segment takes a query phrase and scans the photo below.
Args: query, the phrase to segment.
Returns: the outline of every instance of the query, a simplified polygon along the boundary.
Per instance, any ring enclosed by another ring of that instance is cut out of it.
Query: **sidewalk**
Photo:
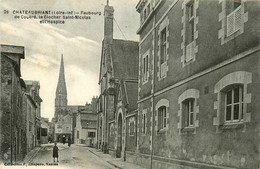
[[[138,165],[131,163],[123,161],[119,158],[114,158],[110,156],[112,155],[107,154],[103,154],[105,153],[101,152],[94,148],[86,147],[89,151],[100,158],[104,159],[106,162],[117,168],[122,169],[146,169]],[[79,145],[77,146],[81,146],[83,145]]]
[[[23,161],[23,162],[27,164],[31,162],[31,161],[38,153],[42,148],[43,147],[36,147],[28,153],[25,157]]]

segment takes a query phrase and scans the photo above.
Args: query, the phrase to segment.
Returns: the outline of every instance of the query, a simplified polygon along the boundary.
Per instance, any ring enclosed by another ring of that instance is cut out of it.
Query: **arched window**
[[[194,100],[196,99],[192,98],[188,98],[190,99],[187,99],[182,102],[183,106],[183,122],[185,127],[193,127],[194,125]]]
[[[166,127],[166,122],[167,122],[166,118],[167,120],[166,115],[166,106],[162,106],[158,108],[158,128],[159,130],[167,128]]]
[[[221,129],[229,129],[234,128],[238,125],[243,125],[243,123],[251,121],[251,113],[247,111],[247,104],[251,102],[251,93],[248,93],[248,84],[252,83],[252,73],[243,71],[238,71],[229,74],[225,76],[217,82],[214,89],[214,93],[217,95],[216,100],[214,103],[214,108],[216,111],[216,115],[213,119],[213,125],[216,126],[216,133]]]
[[[243,119],[243,85],[236,85],[234,86],[233,86],[227,90],[222,92],[224,95],[225,99],[225,107],[224,105],[225,111],[225,118],[224,118],[226,123],[232,122],[236,122],[244,120]]]
[[[168,122],[169,114],[169,101],[165,99],[162,99],[158,101],[155,108],[156,108],[155,115],[155,130],[158,132],[165,132],[169,127],[169,120]]]
[[[178,112],[179,120],[178,125],[179,133],[191,133],[195,134],[196,132],[196,128],[199,127],[199,121],[197,117],[197,115],[199,112],[199,107],[198,103],[199,95],[199,90],[195,89],[189,89],[185,91],[179,96],[178,101],[180,108]]]

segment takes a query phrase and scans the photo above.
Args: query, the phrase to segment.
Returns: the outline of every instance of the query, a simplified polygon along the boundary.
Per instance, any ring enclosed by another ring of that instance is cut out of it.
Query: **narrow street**
[[[57,145],[59,149],[59,162],[57,163],[58,162],[53,163],[52,152],[52,146],[54,146],[50,144],[46,145],[42,145],[43,148],[41,150],[34,159],[33,158],[30,164],[30,165],[39,166],[43,165],[48,166],[52,168],[56,168],[58,165],[58,168],[72,168],[79,169],[77,168],[92,169],[114,169],[115,167],[111,165],[101,158],[100,158],[94,154],[89,151],[89,148],[75,145],[74,144],[70,147],[69,148],[67,144],[64,145],[60,143],[57,144]]]

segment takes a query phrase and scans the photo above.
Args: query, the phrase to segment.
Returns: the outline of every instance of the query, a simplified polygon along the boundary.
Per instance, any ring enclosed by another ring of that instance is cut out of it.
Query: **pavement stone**
[[[104,154],[103,152],[96,150],[98,149],[87,147],[89,151],[100,158],[104,159],[107,162],[117,168],[122,169],[146,169],[138,165],[131,163],[123,161],[119,158],[115,158],[111,157],[112,156],[108,154]],[[81,146],[80,144],[79,146]]]
[[[26,164],[31,162],[31,161],[38,153],[42,148],[43,147],[36,147],[28,153],[25,157],[23,161],[23,163],[27,163]]]

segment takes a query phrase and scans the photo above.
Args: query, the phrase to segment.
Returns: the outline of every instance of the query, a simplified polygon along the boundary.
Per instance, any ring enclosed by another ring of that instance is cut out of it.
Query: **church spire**
[[[61,56],[60,70],[59,73],[59,77],[57,86],[56,90],[55,107],[58,108],[66,107],[67,105],[67,93],[65,77],[64,67],[63,54]]]

